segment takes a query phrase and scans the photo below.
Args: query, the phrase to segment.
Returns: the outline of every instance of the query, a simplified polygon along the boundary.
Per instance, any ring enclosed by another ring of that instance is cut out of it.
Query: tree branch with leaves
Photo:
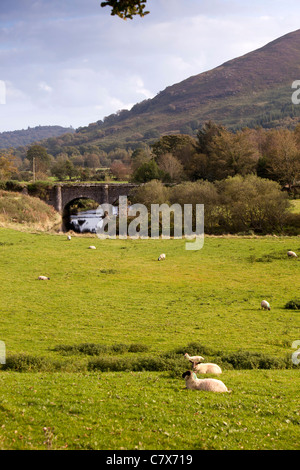
[[[101,7],[105,7],[107,6],[111,7],[111,15],[114,16],[116,15],[125,20],[128,19],[133,19],[133,16],[139,15],[137,16],[143,17],[149,13],[149,11],[145,11],[147,0],[108,0],[110,1],[101,2]]]

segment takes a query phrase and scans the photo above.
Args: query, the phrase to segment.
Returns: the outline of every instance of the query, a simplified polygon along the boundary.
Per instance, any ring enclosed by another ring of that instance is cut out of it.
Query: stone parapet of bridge
[[[132,184],[102,183],[100,184],[60,184],[48,189],[45,199],[47,203],[55,208],[57,212],[63,214],[66,207],[68,205],[73,201],[78,199],[85,198],[91,199],[95,201],[100,205],[105,203],[114,204],[120,196],[130,196],[133,189],[140,185]]]

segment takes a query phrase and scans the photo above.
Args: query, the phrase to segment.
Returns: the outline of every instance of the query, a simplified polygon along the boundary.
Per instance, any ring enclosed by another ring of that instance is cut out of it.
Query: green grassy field
[[[287,259],[286,250],[300,251],[300,237],[282,237],[245,238],[231,237],[206,237],[203,249],[199,251],[186,251],[184,240],[100,240],[96,237],[74,236],[69,242],[64,235],[34,234],[0,229],[0,271],[1,295],[0,339],[6,344],[7,365],[0,372],[0,449],[217,449],[299,449],[300,427],[299,387],[300,383],[299,367],[275,368],[276,359],[291,358],[293,342],[300,340],[300,311],[284,309],[288,301],[299,298],[299,259]],[[204,358],[223,363],[222,379],[233,392],[227,394],[186,391],[181,374],[190,367],[179,350],[186,351],[190,342],[202,345]],[[272,357],[271,369],[236,368],[224,358],[244,352]],[[96,356],[91,356],[88,350],[81,352],[77,345],[102,345]],[[259,304],[265,298],[271,303],[271,311],[262,311]],[[158,368],[169,355],[171,368]],[[157,256],[166,252],[167,261],[157,262]],[[39,275],[49,275],[50,281],[37,281]],[[145,359],[143,368],[137,369],[137,360]],[[137,346],[136,352],[130,352],[129,345]],[[87,249],[93,243],[97,250]]]

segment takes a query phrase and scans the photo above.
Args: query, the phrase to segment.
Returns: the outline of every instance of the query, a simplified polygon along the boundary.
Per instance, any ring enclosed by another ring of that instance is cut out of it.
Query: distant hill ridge
[[[66,128],[61,126],[57,126],[39,126],[31,128],[21,130],[9,131],[0,133],[0,148],[8,148],[13,147],[26,146],[34,142],[43,140],[49,138],[54,137],[58,137],[66,133],[72,133],[76,131],[72,128]]]

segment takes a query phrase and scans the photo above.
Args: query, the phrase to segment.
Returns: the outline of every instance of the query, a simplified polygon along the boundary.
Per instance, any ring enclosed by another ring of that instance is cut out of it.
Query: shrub
[[[279,184],[274,181],[260,178],[254,175],[249,175],[245,177],[238,175],[216,183],[220,197],[220,225],[223,231],[233,233],[241,232],[249,230],[253,230],[257,233],[264,233],[281,232],[286,221],[290,204],[288,200],[287,195],[282,192]]]
[[[8,191],[19,192],[21,192],[24,188],[24,186],[20,183],[18,181],[12,180],[10,180],[6,182],[5,187],[4,189]]]
[[[128,351],[128,346],[125,345],[125,344],[119,343],[121,344],[115,344],[110,347],[110,349],[113,353],[122,354]]]
[[[300,234],[300,214],[296,213],[291,213],[287,215],[287,216],[284,227],[284,233],[285,233],[291,236],[296,236]]]
[[[183,368],[176,358],[171,359],[167,359],[162,356],[147,356],[149,357],[131,358],[103,358],[91,359],[88,363],[87,370],[98,370],[103,372],[114,371],[154,371],[158,372],[167,371],[175,373],[179,371],[182,373]]]
[[[297,300],[292,300],[286,303],[285,308],[285,309],[300,310],[300,299],[295,299]]]
[[[54,351],[63,353],[64,354],[76,354],[81,353],[86,355],[95,356],[108,352],[108,347],[104,345],[92,343],[81,343],[83,344],[75,345],[63,345],[65,344],[58,345],[53,348]]]
[[[139,344],[141,343],[137,343],[135,344],[131,344],[128,349],[128,352],[136,353],[139,352],[144,352],[149,350],[147,349],[149,349],[147,345]]]
[[[232,354],[222,356],[222,362],[231,364],[234,369],[285,369],[291,367],[291,361],[289,357],[281,358],[273,357],[260,353],[245,351],[241,350]]]
[[[144,183],[148,182],[152,180],[159,180],[163,178],[164,174],[165,173],[161,170],[160,170],[158,166],[154,160],[151,160],[151,161],[143,163],[138,169],[136,169],[132,176],[132,180],[135,182],[140,183]]]
[[[98,359],[93,359],[88,362],[88,367],[87,365],[88,370],[92,370],[90,371],[97,370],[103,372],[113,371],[117,372],[124,371],[133,370],[132,365],[132,360],[128,358],[124,359],[106,358],[96,358]]]
[[[6,224],[26,224],[32,228],[34,227],[40,229],[48,229],[52,227],[60,221],[60,215],[51,207],[44,202],[37,198],[32,197],[15,192],[3,191],[0,190],[0,221]]]
[[[20,372],[29,371],[39,371],[53,369],[50,361],[44,358],[40,357],[31,356],[31,355],[20,354],[18,355],[13,355],[6,358],[6,364],[2,366],[4,370],[11,370]]]
[[[36,182],[28,184],[27,187],[29,196],[33,196],[38,197],[42,199],[47,199],[47,196],[48,190],[52,188],[54,184],[44,181],[36,181]]]

